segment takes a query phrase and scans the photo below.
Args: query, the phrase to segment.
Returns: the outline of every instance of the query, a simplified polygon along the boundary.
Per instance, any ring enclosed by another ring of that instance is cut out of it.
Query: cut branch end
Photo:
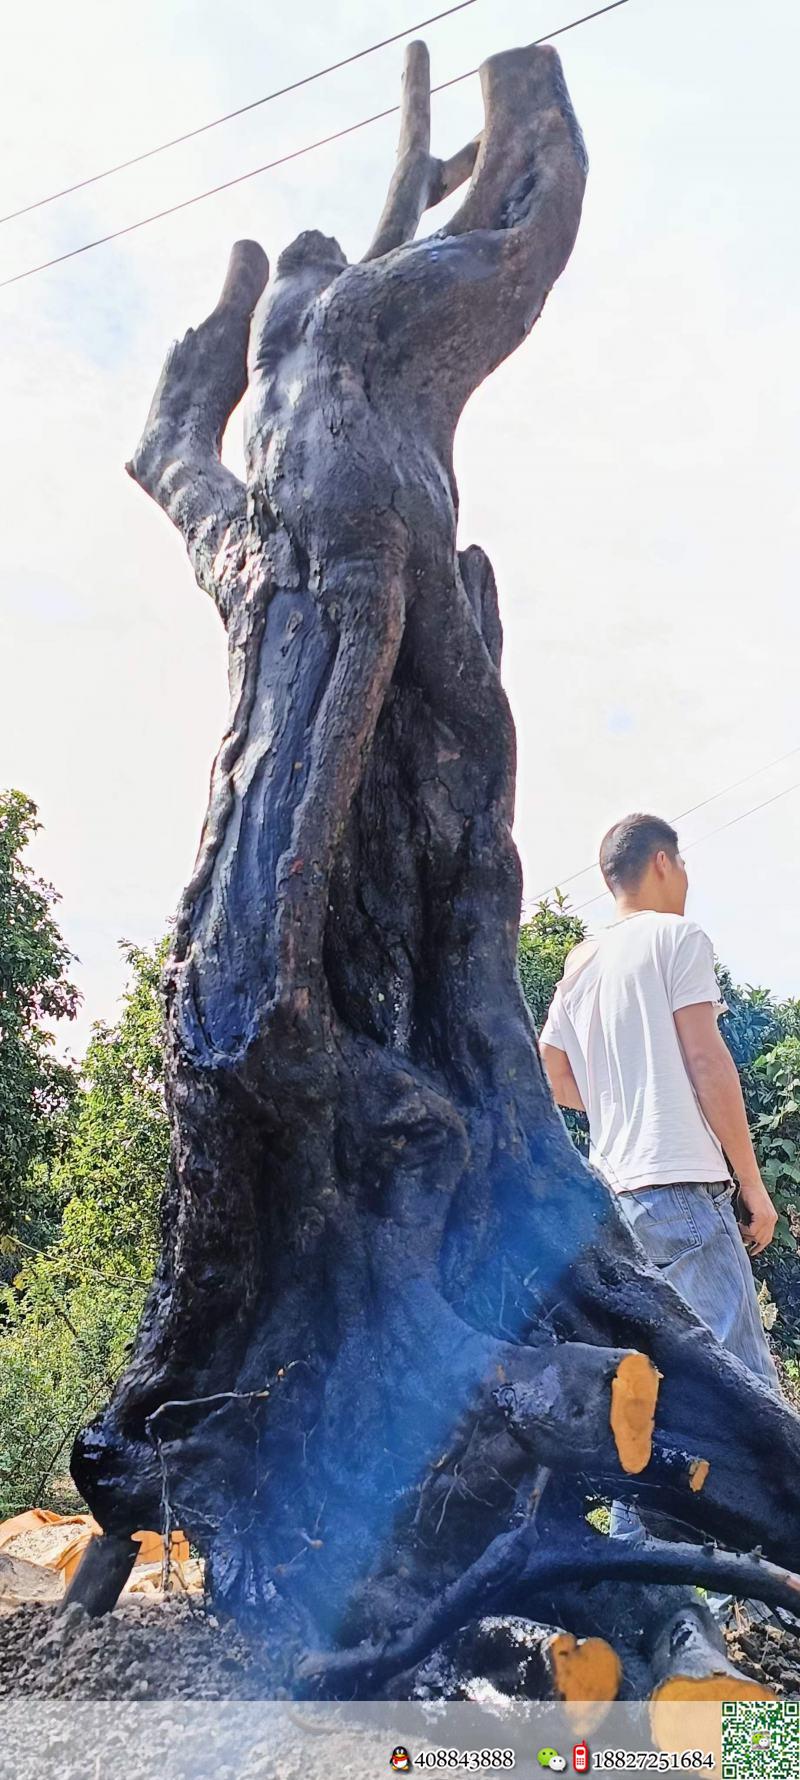
[[[648,1356],[635,1352],[626,1355],[619,1363],[611,1384],[610,1424],[621,1466],[628,1474],[638,1474],[645,1469],[651,1458],[655,1411],[661,1375]]]

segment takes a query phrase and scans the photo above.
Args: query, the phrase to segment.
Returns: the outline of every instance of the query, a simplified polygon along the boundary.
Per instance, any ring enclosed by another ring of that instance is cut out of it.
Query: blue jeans
[[[686,1183],[619,1193],[616,1200],[650,1259],[721,1342],[775,1392],[781,1389],[762,1325],[750,1261],[732,1209],[733,1188],[728,1182],[706,1184]],[[643,1529],[635,1510],[620,1503],[612,1503],[610,1531],[614,1536],[642,1538]]]

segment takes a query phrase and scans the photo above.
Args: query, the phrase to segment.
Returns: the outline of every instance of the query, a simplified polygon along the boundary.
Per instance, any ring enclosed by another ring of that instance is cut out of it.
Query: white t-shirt
[[[617,1192],[681,1182],[714,1182],[730,1179],[723,1152],[702,1111],[685,1064],[673,1016],[680,1008],[706,1002],[725,1012],[715,974],[712,943],[700,926],[682,916],[643,910],[616,923],[576,948],[566,961],[540,1040],[566,1052],[589,1118],[592,1159]]]

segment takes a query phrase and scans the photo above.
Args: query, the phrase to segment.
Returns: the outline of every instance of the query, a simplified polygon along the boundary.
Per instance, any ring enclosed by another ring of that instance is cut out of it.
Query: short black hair
[[[674,857],[678,851],[678,837],[674,828],[663,819],[644,813],[633,813],[615,823],[605,835],[601,844],[599,858],[600,867],[607,886],[615,895],[622,891],[631,891],[637,888],[650,861],[657,852],[663,849]]]

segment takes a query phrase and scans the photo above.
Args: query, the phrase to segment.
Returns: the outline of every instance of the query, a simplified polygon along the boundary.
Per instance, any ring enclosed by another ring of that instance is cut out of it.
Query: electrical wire
[[[0,288],[5,288],[167,217],[175,214],[259,175],[295,160],[312,151],[340,140],[369,125],[398,113],[401,105],[395,104],[306,145],[130,224],[115,230],[0,281]],[[629,2],[629,0],[610,0],[610,3],[536,39],[535,44],[548,42]],[[472,68],[433,87],[432,93],[441,92],[477,74],[480,70]]]
[[[357,62],[372,54],[475,4],[477,0],[458,0],[455,4],[358,51],[216,118],[68,186],[29,203],[0,218],[1,225],[101,181],[201,135]]]
[[[791,785],[740,814],[687,844],[683,851],[687,851],[735,825],[739,822],[771,805],[800,788],[800,779]],[[569,913],[577,913],[603,899],[609,892],[606,890],[578,905]]]
[[[189,131],[24,206],[0,218],[1,225],[123,171],[333,73],[475,4],[475,0],[457,0],[457,3],[371,45]],[[330,144],[399,112],[400,104],[395,104],[293,151],[180,202],[1,281],[1,289],[185,209],[255,177]],[[712,794],[671,819],[674,824],[800,752],[797,746],[773,761]],[[685,851],[722,832],[800,788],[800,780],[687,845]],[[537,45],[549,41],[624,5],[629,0],[614,0],[534,40]],[[538,902],[554,888],[570,883],[594,868],[594,861],[528,901]],[[446,90],[479,72],[475,67],[431,88],[431,94]],[[576,906],[575,914],[605,898],[606,890]]]
[[[303,77],[179,135],[0,217],[0,226],[141,163],[317,81],[475,4],[477,0],[457,0],[457,3]],[[401,105],[396,104],[180,202],[1,281],[1,289],[181,211],[248,180],[337,141],[376,122],[398,113]],[[714,793],[672,818],[673,825],[800,752],[797,746],[771,762]],[[685,851],[715,836],[800,788],[800,780],[686,845]],[[610,0],[610,3],[534,40],[540,45],[624,5],[629,0]],[[540,902],[553,889],[572,882],[595,867],[595,862],[573,873],[527,901]],[[451,87],[478,73],[475,67],[431,88],[432,95]],[[605,890],[576,906],[574,914],[604,899],[609,892]]]
[[[669,819],[673,826],[719,798],[749,782],[754,778],[774,768],[800,752],[800,746],[796,746],[772,761],[756,769],[706,797],[699,802]],[[556,889],[560,890],[591,870],[598,869],[597,860],[564,878],[560,878],[547,889],[530,898],[525,897],[526,903],[537,903],[547,897]]]

